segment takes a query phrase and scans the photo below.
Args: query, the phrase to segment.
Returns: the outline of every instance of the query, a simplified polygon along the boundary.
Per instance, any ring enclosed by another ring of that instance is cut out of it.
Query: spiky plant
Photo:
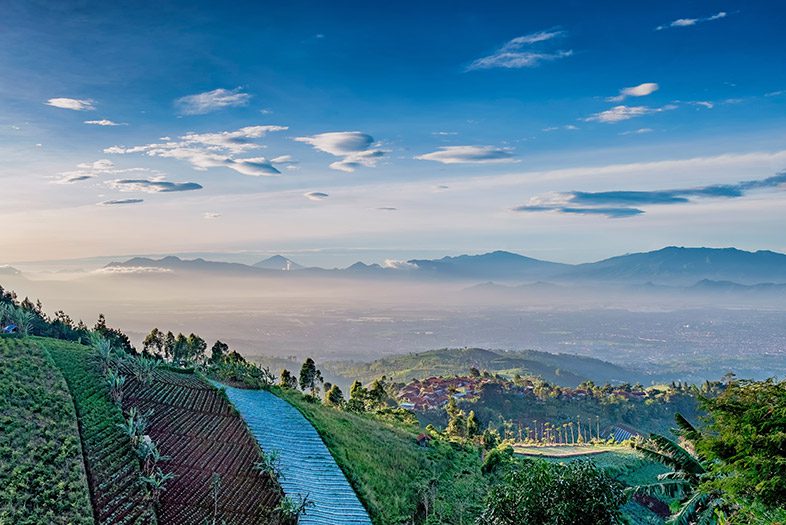
[[[91,337],[92,346],[95,351],[94,357],[96,361],[101,369],[102,373],[106,374],[115,360],[113,349],[110,341],[102,336],[94,333]]]
[[[23,336],[29,335],[32,330],[36,317],[35,314],[22,308],[16,308],[13,318],[14,321],[17,325],[18,332]]]
[[[110,396],[115,404],[118,406],[122,406],[123,391],[123,387],[126,381],[126,377],[122,375],[118,372],[110,368],[107,372],[107,381],[110,391]]]
[[[659,475],[656,483],[636,486],[631,490],[634,494],[663,495],[670,497],[680,498],[681,504],[680,509],[667,520],[668,525],[717,525],[725,503],[718,492],[702,490],[701,485],[710,475],[708,467],[701,457],[669,438],[658,434],[651,434],[647,444],[634,444],[634,448],[650,459],[669,467],[672,471]],[[690,448],[701,436],[700,432],[679,413],[675,417],[678,428],[675,432],[682,437]]]

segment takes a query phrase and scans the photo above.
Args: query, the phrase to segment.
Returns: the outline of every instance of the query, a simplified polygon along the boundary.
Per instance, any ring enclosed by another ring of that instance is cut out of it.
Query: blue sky
[[[502,249],[571,262],[674,244],[784,249],[784,184],[776,176],[786,168],[786,48],[782,41],[786,8],[771,2],[662,2],[652,6],[626,2],[501,2],[399,3],[335,2],[238,3],[228,7],[209,2],[170,3],[28,2],[7,2],[0,33],[0,176],[5,200],[0,219],[7,232],[2,262],[150,253],[280,252],[323,264]]]

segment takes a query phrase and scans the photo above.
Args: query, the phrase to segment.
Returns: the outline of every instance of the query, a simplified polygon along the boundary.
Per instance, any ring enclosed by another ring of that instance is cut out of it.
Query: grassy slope
[[[0,461],[0,524],[28,525],[46,523],[56,525],[62,524],[83,525],[93,524],[93,519],[74,406],[63,376],[43,349],[29,339],[14,339],[2,337],[0,343]]]
[[[38,343],[48,351],[64,375],[76,406],[83,449],[85,453],[88,476],[93,504],[99,524],[126,525],[151,525],[156,523],[156,516],[143,488],[139,482],[140,470],[137,457],[131,449],[127,439],[116,425],[123,421],[121,411],[109,400],[106,382],[92,363],[89,349],[81,345],[47,338],[34,338]]]
[[[416,443],[417,429],[396,426],[367,415],[353,414],[305,401],[302,395],[296,392],[276,389],[275,393],[286,399],[301,411],[314,426],[370,513],[375,524],[381,525],[409,523],[416,514],[430,481],[436,480],[436,498],[430,505],[430,513],[438,517],[436,523],[472,523],[472,518],[478,510],[486,486],[480,472],[481,460],[477,453],[440,442],[428,448],[421,448]]]

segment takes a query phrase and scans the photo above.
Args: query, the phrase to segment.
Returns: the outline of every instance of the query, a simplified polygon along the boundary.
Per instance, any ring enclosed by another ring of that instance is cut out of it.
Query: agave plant
[[[95,359],[101,369],[102,373],[107,373],[110,367],[114,362],[115,358],[114,357],[113,349],[109,340],[100,335],[94,334],[91,338],[92,345],[95,351]]]
[[[118,423],[117,425],[129,439],[133,448],[137,449],[140,444],[148,423],[148,418],[150,414],[140,414],[136,408],[132,407],[127,413],[124,423]]]
[[[155,373],[159,366],[159,361],[155,359],[139,356],[141,357],[132,358],[131,369],[135,378],[145,385],[149,385],[153,380],[155,376]]]
[[[109,369],[107,372],[107,381],[110,391],[110,397],[117,406],[122,406],[123,391],[123,387],[126,381],[126,377],[113,369]]]
[[[13,316],[13,320],[17,325],[18,332],[23,336],[29,335],[32,330],[36,317],[34,313],[22,308],[16,308]]]
[[[162,492],[166,490],[165,486],[167,482],[175,477],[175,475],[171,473],[164,473],[161,468],[157,468],[148,474],[142,475],[140,479],[142,483],[146,485],[150,491],[150,496],[154,503],[158,503]]]
[[[723,515],[724,501],[716,491],[704,491],[700,485],[710,477],[709,469],[701,457],[682,446],[675,441],[662,435],[652,434],[647,444],[634,444],[634,448],[650,459],[671,468],[670,472],[659,475],[656,483],[633,487],[631,492],[652,495],[666,495],[670,497],[679,497],[682,503],[680,509],[666,521],[671,525],[704,525],[719,524]],[[690,445],[694,444],[701,436],[700,432],[681,415],[677,414],[675,418],[678,426],[677,432]]]

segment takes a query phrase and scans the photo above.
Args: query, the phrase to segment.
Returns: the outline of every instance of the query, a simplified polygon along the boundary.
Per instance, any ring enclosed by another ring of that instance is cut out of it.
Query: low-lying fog
[[[0,284],[22,296],[41,299],[48,314],[60,309],[92,326],[99,313],[106,314],[109,324],[126,331],[137,345],[151,328],[199,334],[210,343],[218,338],[247,356],[312,357],[318,360],[371,360],[387,355],[447,347],[473,346],[500,349],[532,349],[592,356],[673,379],[714,379],[731,369],[741,376],[758,378],[786,374],[786,310],[781,296],[736,294],[651,286],[578,286],[535,283],[516,287],[477,283],[300,276],[283,278],[209,276],[185,272],[136,273],[94,272],[67,276],[3,276]]]

